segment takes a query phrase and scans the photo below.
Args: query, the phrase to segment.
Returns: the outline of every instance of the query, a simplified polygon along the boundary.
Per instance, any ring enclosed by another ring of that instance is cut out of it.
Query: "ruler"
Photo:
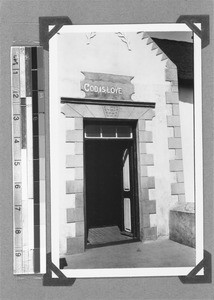
[[[45,259],[46,255],[46,239],[45,235],[46,231],[45,224],[45,120],[44,97],[44,79],[43,56],[43,51],[42,47],[11,47],[11,91],[12,113],[12,137],[13,169],[13,230],[14,274],[23,274],[46,273],[46,263]]]

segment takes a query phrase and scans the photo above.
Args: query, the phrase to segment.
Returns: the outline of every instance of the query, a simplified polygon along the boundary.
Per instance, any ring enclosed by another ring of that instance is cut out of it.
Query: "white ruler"
[[[12,135],[13,163],[13,203],[14,207],[13,222],[14,237],[13,241],[14,255],[14,274],[22,274],[45,273],[46,266],[45,255],[46,257],[45,240],[45,148],[44,117],[44,103],[43,70],[43,53],[41,47],[11,47],[11,86],[12,108],[12,125],[13,131]],[[42,174],[39,170],[43,170]]]

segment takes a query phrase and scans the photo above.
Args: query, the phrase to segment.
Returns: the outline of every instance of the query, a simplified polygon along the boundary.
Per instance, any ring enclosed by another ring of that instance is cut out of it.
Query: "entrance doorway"
[[[137,187],[136,168],[135,131],[135,127],[133,123],[115,122],[90,121],[85,123],[85,129],[84,134],[85,138],[84,145],[85,172],[86,202],[86,247],[91,247],[100,246],[113,243],[121,243],[134,241],[139,239],[138,218]]]

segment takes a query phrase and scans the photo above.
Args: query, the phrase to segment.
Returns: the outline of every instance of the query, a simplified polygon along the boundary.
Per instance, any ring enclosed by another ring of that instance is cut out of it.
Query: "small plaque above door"
[[[85,98],[90,99],[118,100],[131,101],[131,96],[134,92],[134,85],[130,81],[135,77],[130,76],[100,73],[86,72],[82,72],[86,78],[81,82],[81,89],[85,94]]]
[[[104,113],[107,118],[118,118],[119,112],[119,107],[117,106],[104,106],[103,109]]]

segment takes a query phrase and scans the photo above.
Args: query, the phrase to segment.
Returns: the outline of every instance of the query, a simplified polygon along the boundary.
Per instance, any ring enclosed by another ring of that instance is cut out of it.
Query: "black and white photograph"
[[[202,224],[200,216],[196,227],[196,214],[202,216],[203,207],[199,196],[203,192],[201,187],[194,184],[202,178],[202,174],[195,164],[200,165],[201,153],[200,138],[201,122],[199,113],[201,108],[200,86],[195,85],[200,77],[200,65],[193,55],[200,54],[200,41],[185,24],[146,24],[140,25],[64,26],[50,41],[50,149],[52,193],[52,252],[59,265],[59,258],[66,259],[67,265],[62,272],[76,276],[127,276],[186,275],[203,258]],[[196,134],[195,125],[200,129]]]
[[[1,188],[0,298],[4,300],[56,300],[60,299],[89,300],[142,300],[208,300],[213,298],[213,197],[214,192],[213,177],[214,164],[213,113],[214,70],[213,57],[213,0],[176,1],[164,0],[15,0],[0,0],[1,89],[1,116],[0,120],[1,142],[0,178]]]

